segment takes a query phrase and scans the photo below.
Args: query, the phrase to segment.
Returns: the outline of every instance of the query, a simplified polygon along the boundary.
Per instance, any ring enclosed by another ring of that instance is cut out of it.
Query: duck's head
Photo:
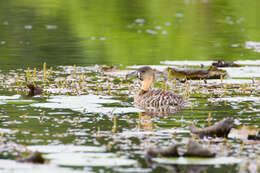
[[[154,72],[152,68],[148,66],[143,66],[145,67],[141,67],[135,71],[131,73],[127,74],[127,77],[133,76],[131,77],[136,77],[142,81],[142,85],[141,89],[145,91],[149,90],[149,89],[151,86],[153,82],[154,78]]]
[[[136,77],[142,81],[149,79],[152,79],[150,78],[154,79],[154,72],[152,68],[148,66],[145,66],[141,67],[131,73],[127,74],[127,77]]]

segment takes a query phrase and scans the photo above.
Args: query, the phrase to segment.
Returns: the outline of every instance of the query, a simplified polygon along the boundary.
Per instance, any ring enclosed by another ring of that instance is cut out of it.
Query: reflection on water
[[[168,108],[154,108],[156,109],[150,108],[143,108],[145,112],[145,114],[150,116],[153,117],[163,117],[172,116],[177,113],[181,112],[184,106],[180,105],[182,106],[176,106],[172,108],[166,107]]]
[[[226,60],[243,59],[259,59],[259,53],[257,45],[260,40],[260,27],[256,24],[259,13],[256,9],[260,7],[256,0],[248,1],[240,0],[220,1],[196,0],[166,1],[134,0],[130,2],[117,0],[94,2],[87,0],[79,0],[68,2],[59,0],[54,2],[42,0],[36,2],[32,0],[24,1],[0,1],[0,36],[1,66],[8,64],[19,66],[29,64],[36,66],[44,60],[49,64],[138,64],[157,64],[162,60],[170,59],[185,60],[199,59],[209,60],[222,58]]]

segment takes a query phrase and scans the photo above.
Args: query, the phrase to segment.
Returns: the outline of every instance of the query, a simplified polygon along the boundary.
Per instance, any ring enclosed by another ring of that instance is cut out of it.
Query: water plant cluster
[[[51,164],[80,168],[81,171],[87,170],[96,171],[100,170],[120,172],[124,169],[135,172],[143,171],[150,172],[161,170],[178,170],[193,169],[179,161],[160,158],[150,165],[145,160],[146,151],[152,147],[165,147],[175,144],[187,144],[191,138],[198,143],[216,153],[216,158],[226,159],[227,163],[218,162],[212,163],[206,159],[196,161],[199,171],[209,171],[228,168],[233,172],[256,172],[260,170],[260,144],[258,139],[250,140],[249,136],[259,134],[260,117],[260,83],[258,75],[244,78],[232,77],[222,77],[210,80],[206,79],[191,80],[187,79],[178,79],[167,70],[170,65],[160,65],[152,67],[156,70],[156,80],[154,87],[172,91],[184,98],[187,104],[181,112],[167,114],[158,112],[146,112],[133,106],[133,98],[140,85],[138,80],[124,77],[137,66],[121,67],[97,66],[63,66],[49,67],[45,62],[41,69],[32,68],[11,70],[0,73],[0,101],[1,107],[0,111],[1,121],[0,131],[1,135],[0,141],[1,159],[0,163],[8,159],[14,160],[33,151],[43,152],[43,157],[47,158]],[[224,118],[232,118],[234,123],[228,137],[221,138],[217,137],[201,138],[197,135],[190,132],[190,126],[194,125],[201,128],[210,126]],[[35,86],[38,92],[31,94],[28,84]],[[235,164],[230,158],[239,159],[239,164]],[[247,66],[231,67],[235,71]],[[75,161],[69,159],[70,155],[75,156]],[[0,168],[8,170],[11,168],[0,166]],[[229,73],[230,69],[222,68]],[[68,146],[72,151],[67,151]]]

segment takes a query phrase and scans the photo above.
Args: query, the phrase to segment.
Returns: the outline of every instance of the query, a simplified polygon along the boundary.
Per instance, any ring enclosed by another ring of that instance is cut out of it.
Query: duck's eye
[[[138,79],[142,80],[141,73],[139,71],[137,74]]]

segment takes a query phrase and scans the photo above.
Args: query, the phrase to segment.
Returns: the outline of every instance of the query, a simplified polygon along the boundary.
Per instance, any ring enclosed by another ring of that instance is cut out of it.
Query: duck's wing
[[[146,100],[150,102],[150,105],[154,107],[169,106],[180,106],[184,104],[183,98],[177,95],[176,95],[171,91],[167,91],[159,89],[157,90],[152,90],[147,93],[146,96],[147,99]],[[149,98],[151,99],[148,99]]]

